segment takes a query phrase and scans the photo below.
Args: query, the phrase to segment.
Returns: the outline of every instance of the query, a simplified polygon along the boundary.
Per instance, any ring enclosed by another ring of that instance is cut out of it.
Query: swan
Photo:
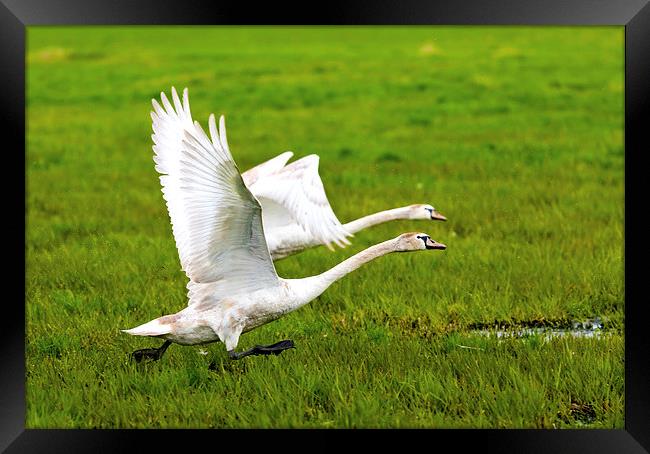
[[[268,246],[273,260],[278,260],[312,247],[323,245],[333,250],[332,243],[342,248],[350,244],[349,238],[359,231],[384,222],[402,219],[421,219],[446,221],[446,217],[429,204],[417,204],[383,211],[366,216],[345,224],[341,223],[335,214],[327,198],[319,172],[319,157],[313,153],[287,165],[294,152],[287,151],[242,173],[243,182],[259,202],[262,208],[262,221]],[[152,123],[157,121],[159,126],[159,134],[167,140],[157,146],[173,149],[179,148],[183,139],[183,130],[194,128],[190,108],[187,87],[183,91],[183,104],[175,104],[176,113],[166,97],[161,96],[162,102],[169,104],[172,111],[168,114],[155,99],[153,99]],[[179,98],[176,90],[172,86],[172,98]],[[153,119],[155,113],[157,120]]]
[[[188,277],[188,306],[178,312],[162,316],[123,332],[137,336],[147,336],[165,339],[161,347],[136,350],[131,357],[138,362],[144,359],[159,360],[171,344],[192,345],[220,342],[224,344],[230,358],[238,359],[251,355],[279,354],[286,349],[295,348],[293,341],[285,340],[269,345],[257,345],[245,351],[236,351],[240,336],[244,333],[270,322],[303,306],[323,293],[330,285],[369,261],[389,253],[425,250],[443,250],[445,246],[423,233],[407,233],[367,248],[321,274],[300,279],[284,279],[278,276],[265,237],[262,218],[263,208],[245,184],[231,154],[227,141],[224,116],[220,117],[218,131],[213,113],[209,117],[209,138],[197,121],[184,131],[179,147],[177,138],[164,127],[164,116],[177,116],[183,121],[189,106],[185,92],[182,105],[177,95],[173,92],[174,109],[163,93],[160,93],[165,110],[153,114],[154,159],[162,187],[182,268]]]
[[[377,212],[344,224],[340,223],[333,211],[326,196],[318,170],[319,156],[312,154],[285,165],[293,155],[290,150],[243,173],[242,177],[246,185],[259,201],[263,209],[263,223],[269,247],[273,260],[277,260],[315,246],[324,245],[333,250],[332,243],[344,248],[349,242],[346,237],[372,226],[393,220],[412,219],[434,220],[447,221],[446,217],[429,204],[416,204]],[[329,225],[330,229],[323,229]]]

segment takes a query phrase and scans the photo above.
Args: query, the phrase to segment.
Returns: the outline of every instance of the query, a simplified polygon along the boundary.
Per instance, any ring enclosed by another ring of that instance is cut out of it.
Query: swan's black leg
[[[252,355],[271,355],[269,354],[279,355],[283,351],[291,348],[295,348],[294,344],[292,340],[284,340],[274,344],[265,346],[257,345],[250,349],[239,353],[234,351],[235,350],[227,351],[231,359],[240,359],[247,356]]]
[[[139,363],[144,359],[148,359],[156,361],[160,359],[163,355],[172,342],[167,339],[160,348],[152,348],[142,349],[134,351],[131,355],[132,359]]]

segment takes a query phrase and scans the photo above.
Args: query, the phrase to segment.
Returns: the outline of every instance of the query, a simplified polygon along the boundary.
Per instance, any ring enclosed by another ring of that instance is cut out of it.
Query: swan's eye
[[[431,213],[432,213],[434,209],[432,208],[425,208],[425,210],[430,212]]]

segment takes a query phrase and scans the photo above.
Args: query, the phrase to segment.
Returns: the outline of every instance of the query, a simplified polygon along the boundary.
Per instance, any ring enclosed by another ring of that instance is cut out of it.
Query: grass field
[[[28,27],[27,84],[26,380],[27,428],[256,427],[339,427],[624,428],[623,145],[623,27],[364,27],[298,28]],[[406,231],[423,231],[449,247],[444,252],[389,255],[362,268],[337,283],[316,300],[288,316],[242,336],[239,348],[293,338],[297,347],[278,356],[229,361],[222,343],[201,347],[172,346],[160,362],[138,366],[128,360],[132,350],[161,345],[159,340],[132,337],[118,331],[184,308],[186,276],[182,273],[152,158],[150,100],[171,87],[188,87],[194,117],[205,126],[209,113],[226,114],[230,147],[241,171],[289,149],[298,157],[313,153],[321,155],[320,172],[332,206],[342,222],[379,210],[415,203],[431,203],[450,219],[447,223],[399,220],[357,233],[351,247],[333,253],[321,247],[275,263],[281,277],[302,277],[322,272],[357,251]],[[564,327],[594,317],[603,319],[605,335],[595,338],[529,336],[499,340],[475,333],[476,328],[543,326]]]

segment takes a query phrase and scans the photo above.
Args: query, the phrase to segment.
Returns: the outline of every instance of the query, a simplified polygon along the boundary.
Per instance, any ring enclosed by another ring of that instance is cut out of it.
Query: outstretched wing
[[[249,187],[251,191],[260,202],[264,210],[264,223],[266,228],[280,227],[292,223],[296,223],[309,233],[320,243],[332,248],[330,243],[335,243],[342,248],[351,243],[346,238],[353,235],[346,231],[334,213],[329,203],[318,171],[319,157],[315,155],[310,155],[296,161],[273,173],[259,179]]]
[[[259,179],[283,168],[289,159],[293,156],[293,152],[287,151],[242,173],[242,177],[248,188]]]
[[[182,267],[191,281],[188,287],[196,283],[210,283],[211,291],[216,298],[229,296],[277,285],[278,277],[271,259],[263,231],[260,205],[245,185],[228,147],[224,119],[221,115],[218,133],[213,114],[209,119],[210,140],[198,123],[191,121],[187,89],[183,93],[183,104],[179,100],[176,90],[172,89],[173,107],[165,95],[161,93],[163,108],[154,100],[152,113],[155,169],[162,174],[160,178]]]

